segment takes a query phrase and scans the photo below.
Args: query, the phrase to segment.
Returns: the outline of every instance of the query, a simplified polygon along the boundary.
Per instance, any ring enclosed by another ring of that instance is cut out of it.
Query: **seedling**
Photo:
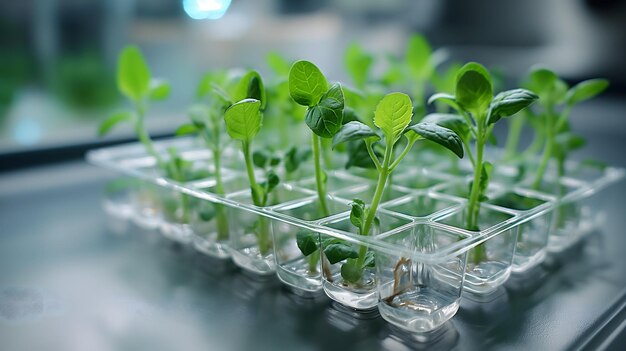
[[[203,140],[208,148],[212,151],[216,184],[214,190],[216,194],[224,196],[224,186],[222,174],[222,153],[226,145],[222,121],[224,114],[230,103],[227,99],[224,89],[220,87],[218,79],[208,73],[202,80],[197,91],[197,97],[200,102],[190,108],[189,112],[190,118],[192,123],[182,125],[176,130],[176,135],[183,135],[192,134],[199,135]],[[229,230],[226,210],[222,204],[213,204],[210,212],[207,207],[201,209],[200,215],[200,219],[207,221],[216,218],[217,228],[217,241],[224,241],[229,239]]]
[[[472,62],[465,65],[458,71],[454,95],[443,93],[434,94],[428,102],[441,101],[456,110],[469,128],[469,134],[464,137],[463,143],[474,169],[474,176],[470,188],[467,210],[466,229],[475,231],[479,230],[478,221],[480,202],[486,200],[485,192],[488,186],[490,174],[493,167],[491,163],[484,160],[484,146],[492,136],[493,127],[501,118],[514,115],[534,102],[539,97],[530,91],[523,89],[517,89],[505,91],[493,96],[493,87],[491,78],[487,70],[480,64]],[[485,247],[482,243],[472,251],[472,261],[477,264],[487,259]],[[469,145],[469,138],[475,139],[474,150]]]
[[[388,178],[417,141],[422,139],[434,141],[453,152],[459,157],[463,157],[463,150],[462,141],[456,133],[449,129],[430,123],[419,123],[409,126],[413,113],[413,106],[408,95],[401,93],[392,93],[385,96],[379,103],[375,111],[374,123],[378,129],[378,133],[363,123],[354,121],[345,124],[332,140],[334,146],[347,141],[358,140],[364,140],[370,157],[375,165],[379,174],[375,192],[368,207],[361,199],[354,199],[351,206],[350,221],[357,228],[359,235],[372,235],[372,227],[377,221],[376,216],[377,210],[385,190]],[[347,282],[358,284],[366,267],[371,267],[375,264],[373,252],[368,252],[367,246],[361,246],[357,252],[352,246],[340,241],[335,240],[324,248],[324,252],[331,264],[347,259],[341,269],[342,278]],[[382,140],[384,145],[384,153],[382,160],[374,152],[372,145]],[[394,153],[394,148],[403,135],[406,140],[406,145],[400,154],[396,157]]]
[[[227,132],[232,139],[240,141],[251,192],[252,203],[256,206],[262,207],[267,205],[270,192],[279,184],[279,178],[271,169],[267,172],[264,182],[257,182],[254,170],[254,165],[252,157],[252,141],[260,130],[263,118],[262,111],[264,105],[265,93],[260,75],[252,70],[248,75],[244,76],[239,86],[248,88],[239,90],[238,94],[243,94],[245,98],[235,103],[225,111],[224,116]],[[272,245],[269,235],[269,220],[263,216],[259,216],[256,228],[259,250],[262,255],[266,255],[270,252]]]
[[[166,99],[169,95],[170,91],[170,87],[167,82],[157,79],[153,79],[149,69],[139,49],[135,46],[127,46],[121,53],[118,60],[117,79],[118,90],[132,103],[134,109],[119,112],[112,115],[102,122],[98,131],[99,136],[105,136],[115,125],[125,122],[132,124],[139,139],[143,144],[149,154],[154,157],[158,166],[165,170],[165,163],[161,155],[157,152],[147,131],[144,122],[145,114],[149,106],[150,101],[160,101]]]

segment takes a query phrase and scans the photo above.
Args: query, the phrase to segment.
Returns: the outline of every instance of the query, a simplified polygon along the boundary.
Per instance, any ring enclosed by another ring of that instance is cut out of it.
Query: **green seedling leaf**
[[[236,86],[233,91],[232,98],[235,101],[239,101],[245,99],[254,99],[260,101],[260,110],[264,110],[267,101],[265,89],[262,78],[257,71],[252,70],[247,73],[241,78]]]
[[[355,259],[359,257],[357,251],[350,245],[343,243],[331,243],[325,247],[324,252],[330,263],[333,264],[349,258],[353,258]]]
[[[301,164],[307,160],[312,156],[312,152],[310,148],[298,149],[295,145],[289,149],[289,151],[285,155],[284,166],[285,164],[285,170],[289,173],[295,172],[299,168]]]
[[[269,166],[273,167],[279,165],[281,158],[265,150],[258,150],[254,151],[252,157],[253,163],[256,167],[264,169]]]
[[[360,120],[355,110],[344,105],[343,115],[343,119],[342,122],[344,125],[348,123],[349,122],[355,121],[359,122]],[[345,88],[344,91],[345,93]]]
[[[490,111],[487,123],[489,125],[495,123],[503,117],[511,116],[526,108],[536,101],[539,97],[531,91],[524,89],[514,89],[512,90],[505,91],[496,95],[490,105]]]
[[[608,166],[608,164],[607,163],[592,159],[583,159],[580,163],[581,165],[601,170],[605,170]]]
[[[563,154],[582,148],[586,144],[586,140],[582,137],[578,135],[568,132],[560,134],[555,137],[555,142],[558,147]]]
[[[178,136],[193,134],[197,133],[200,129],[199,127],[194,124],[184,124],[180,126],[179,126],[175,132],[175,135]]]
[[[317,67],[312,63],[308,61],[297,61],[292,66],[289,73],[289,89],[292,99],[302,106],[313,106],[317,104],[324,93],[327,92],[328,84],[325,77]]]
[[[354,43],[347,47],[344,59],[345,66],[353,81],[358,87],[363,87],[367,82],[369,78],[370,69],[374,61],[373,57],[365,52],[359,44]]]
[[[263,189],[265,195],[269,194],[272,190],[276,188],[280,182],[280,179],[276,173],[271,170],[267,172],[266,177],[267,179],[259,184]]]
[[[165,81],[156,79],[151,81],[150,85],[149,98],[155,101],[161,101],[166,99],[169,95],[171,90],[170,85]]]
[[[452,130],[430,123],[421,122],[407,128],[407,131],[409,139],[415,138],[418,135],[425,139],[438,143],[454,153],[460,158],[464,157],[463,143],[460,137]],[[411,136],[411,133],[415,133],[416,135]]]
[[[353,225],[360,230],[362,227],[365,217],[365,204],[362,200],[355,198],[351,204],[350,220]]]
[[[554,104],[561,102],[565,98],[568,88],[567,84],[557,77],[556,73],[544,67],[533,67],[531,70],[526,81],[524,82],[523,86],[538,95],[543,102]]]
[[[355,262],[348,261],[341,266],[341,275],[344,280],[348,282],[356,283],[360,281],[363,273],[361,268],[357,266],[357,263]]]
[[[565,100],[568,105],[573,105],[592,98],[599,94],[608,88],[609,84],[608,80],[604,79],[591,79],[582,82],[576,85],[570,89],[567,93]]]
[[[370,250],[371,251],[367,251],[364,261],[362,265],[362,268],[371,267],[369,268],[374,268],[375,266],[375,254],[374,252]]]
[[[493,97],[492,81],[488,72],[482,65],[474,62],[470,62],[463,66],[457,74],[457,78],[455,92],[456,101],[461,107],[475,115],[475,119],[479,117],[487,109]]]
[[[319,247],[319,235],[306,231],[299,231],[296,236],[296,241],[297,245],[301,252],[304,256],[308,256],[313,253],[317,251]]]
[[[426,39],[422,35],[414,34],[409,40],[406,53],[406,63],[410,72],[415,79],[422,80],[428,79],[432,75],[433,67],[430,61],[432,50]]]
[[[236,103],[227,109],[224,115],[227,133],[234,139],[246,142],[250,142],[256,135],[260,129],[262,121],[262,116],[260,112],[261,104],[259,100],[253,99],[245,99]]]
[[[344,142],[364,139],[371,138],[380,139],[376,133],[368,126],[360,122],[356,121],[352,121],[343,125],[337,134],[334,135],[332,142],[332,147],[333,149],[338,145]]]
[[[394,145],[403,133],[405,129],[411,121],[413,107],[410,97],[403,93],[390,93],[381,100],[377,106],[375,112],[374,123],[383,133],[388,145]]]
[[[484,194],[488,187],[490,177],[493,169],[493,165],[489,162],[484,162],[482,166],[479,184],[480,190],[480,195],[481,193],[480,200],[482,202],[488,200],[488,199]]]
[[[118,89],[131,100],[138,101],[148,94],[150,87],[151,75],[148,67],[138,47],[134,46],[126,46],[120,54],[118,62],[117,81]]]
[[[98,132],[98,136],[101,137],[109,133],[112,128],[118,124],[124,122],[129,122],[133,120],[133,114],[129,112],[123,111],[124,112],[119,112],[112,115],[102,122],[99,127]]]
[[[198,214],[201,220],[205,222],[211,221],[216,215],[216,213],[214,205],[209,203],[207,203],[201,207],[198,212]]]
[[[435,102],[440,102],[445,104],[451,107],[455,110],[460,111],[462,110],[458,103],[457,102],[455,96],[447,93],[437,93],[433,95],[428,99],[428,104],[431,104]]]
[[[453,131],[463,139],[463,140],[468,137],[470,132],[469,127],[463,117],[455,114],[434,113],[426,115],[421,122],[426,123],[430,123],[435,124]]]
[[[335,83],[328,91],[322,95],[321,99],[318,104],[311,107],[307,110],[305,117],[305,122],[314,133],[321,137],[330,138],[336,134],[342,126],[344,102],[343,92],[339,83]]]

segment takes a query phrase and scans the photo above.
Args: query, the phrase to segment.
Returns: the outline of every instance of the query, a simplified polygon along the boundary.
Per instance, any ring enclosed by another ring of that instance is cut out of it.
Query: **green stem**
[[[386,182],[390,172],[390,166],[393,146],[387,145],[382,166],[380,170],[377,184],[370,208],[368,210],[360,235],[368,236],[370,233],[371,226],[376,216],[377,209],[385,189]],[[359,249],[359,256],[357,262],[358,267],[362,266],[366,257],[367,247],[363,245]]]
[[[505,151],[504,158],[509,160],[515,157],[519,144],[521,133],[523,129],[525,122],[525,118],[522,116],[518,116],[511,119],[508,133],[507,138],[507,142],[505,147]]]
[[[251,189],[251,193],[253,204],[260,207],[265,206],[264,200],[260,197],[261,193],[258,191],[259,187],[256,181],[251,154],[250,142],[243,142],[242,146],[246,167],[248,177]],[[259,251],[262,256],[264,256],[268,254],[271,248],[271,243],[269,239],[269,220],[264,216],[259,216],[256,228],[256,232]]]
[[[145,114],[144,109],[140,103],[135,104],[137,115],[137,119],[135,125],[135,130],[141,143],[144,145],[148,153],[154,157],[157,163],[160,168],[164,168],[165,164],[160,154],[157,152],[149,135],[145,128],[144,122],[144,118]]]
[[[542,181],[549,162],[552,156],[554,144],[553,115],[551,106],[547,106],[546,125],[546,143],[540,164],[533,182],[533,189],[538,190],[541,186]]]
[[[217,241],[224,241],[228,239],[229,235],[229,230],[227,218],[224,206],[220,204],[215,204],[216,215],[217,231]],[[225,194],[222,176],[221,171],[221,152],[217,147],[213,151],[215,171],[216,183],[215,190],[218,195],[224,196]]]
[[[476,144],[476,161],[474,169],[474,177],[469,198],[467,218],[467,230],[478,230],[479,203],[481,192],[480,180],[483,166],[483,155],[485,140],[484,131],[480,129],[478,130]],[[478,264],[486,259],[486,249],[483,243],[475,247],[472,251],[471,256],[475,264]]]
[[[324,217],[331,215],[326,201],[326,186],[325,182],[323,178],[323,172],[321,164],[320,145],[320,138],[314,133],[312,133],[312,141],[313,155],[315,174],[317,192],[320,205],[320,209]]]

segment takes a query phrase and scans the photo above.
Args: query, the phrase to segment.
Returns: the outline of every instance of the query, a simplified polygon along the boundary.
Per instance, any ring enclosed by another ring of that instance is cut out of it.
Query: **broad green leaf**
[[[343,118],[342,122],[344,125],[348,123],[349,122],[355,121],[359,122],[360,120],[355,110],[351,108],[347,107],[344,106],[343,114]]]
[[[428,79],[432,75],[433,67],[430,61],[432,50],[426,39],[422,35],[415,34],[410,39],[407,46],[406,55],[406,63],[412,75],[415,79],[422,80]]]
[[[604,91],[609,85],[608,80],[604,79],[592,79],[581,82],[573,87],[567,92],[566,99],[567,104],[572,105],[576,104],[583,101],[590,99]]]
[[[428,140],[438,143],[454,153],[460,158],[463,158],[464,154],[462,139],[452,130],[430,123],[421,122],[409,127],[407,133],[414,133]],[[413,137],[409,136],[407,137],[411,138]]]
[[[266,60],[267,64],[277,76],[282,77],[288,76],[291,65],[289,61],[277,52],[271,52],[266,55]]]
[[[117,81],[118,89],[131,100],[138,101],[148,94],[150,87],[151,75],[148,67],[138,47],[134,46],[126,46],[120,54],[118,62]]]
[[[242,77],[237,84],[233,91],[232,96],[232,100],[237,101],[245,99],[252,99],[259,100],[261,104],[259,109],[263,110],[265,107],[267,101],[266,97],[266,93],[263,81],[261,76],[257,71],[251,70]]]
[[[375,111],[374,124],[382,131],[385,136],[387,144],[391,145],[395,144],[411,121],[413,107],[410,97],[403,93],[389,93],[378,104]]]
[[[490,105],[489,119],[487,120],[488,125],[495,123],[503,117],[511,116],[526,108],[536,101],[539,97],[531,91],[524,89],[514,89],[512,90],[505,91],[496,95]]]
[[[365,204],[362,200],[355,198],[351,204],[350,220],[353,225],[360,230],[362,227],[365,215]]]
[[[551,89],[552,90],[555,83],[559,78],[554,72],[549,69],[542,67],[533,67],[528,75],[528,77],[523,84],[524,87],[532,91],[541,96],[545,96],[546,94],[550,94]]]
[[[433,95],[428,99],[428,104],[432,104],[434,102],[440,102],[445,104],[451,107],[455,110],[460,111],[462,110],[453,95],[446,93],[437,93]]]
[[[184,124],[180,126],[179,126],[175,132],[175,135],[178,136],[193,134],[197,133],[199,130],[198,126],[194,124]]]
[[[305,122],[314,133],[321,137],[327,138],[331,138],[339,131],[342,126],[344,102],[343,92],[339,83],[335,83],[327,92],[323,94],[318,104],[311,107],[307,110],[305,117]]]
[[[357,141],[349,142],[347,144],[347,149],[348,159],[345,165],[346,170],[353,167],[368,169],[372,169],[377,168],[370,156],[367,150],[365,142],[362,139]],[[374,153],[379,159],[383,157],[382,153],[374,146]],[[378,145],[377,143],[372,146]]]
[[[343,125],[337,134],[334,135],[332,142],[332,146],[333,150],[338,144],[345,142],[369,138],[374,138],[379,139],[378,135],[368,126],[360,122],[356,121],[352,121]]]
[[[296,241],[297,245],[301,252],[304,256],[308,256],[313,253],[317,251],[319,247],[319,234],[312,233],[307,231],[301,231],[296,234]]]
[[[308,61],[297,61],[292,66],[289,73],[289,89],[292,99],[302,106],[313,106],[317,104],[322,96],[327,92],[328,86],[326,79],[320,70],[312,63]]]
[[[364,261],[362,265],[362,268],[370,267],[371,268],[375,267],[375,255],[374,251],[368,250],[370,251],[367,251]]]
[[[371,66],[373,63],[373,57],[365,52],[360,45],[354,43],[349,45],[346,51],[344,59],[344,64],[354,83],[358,87],[363,87],[367,83]]]
[[[351,245],[343,243],[333,243],[326,246],[324,250],[324,253],[328,259],[331,264],[334,264],[343,260],[350,258],[358,258],[358,254],[357,250],[352,247]]]
[[[170,85],[165,81],[156,79],[151,81],[150,86],[149,99],[156,101],[161,101],[166,99],[169,95],[171,90]]]
[[[466,138],[470,132],[469,127],[463,117],[455,114],[435,113],[426,115],[422,120],[421,123],[432,123],[451,130],[458,134],[462,139]]]
[[[363,272],[361,268],[357,266],[356,261],[348,261],[341,266],[341,275],[344,280],[350,282],[354,283],[358,283],[361,279]]]
[[[262,116],[260,112],[260,108],[261,104],[259,100],[253,99],[245,99],[234,104],[225,111],[224,118],[225,120],[227,133],[234,139],[246,142],[251,141],[256,135],[260,129],[262,121]]]
[[[133,114],[129,112],[123,111],[125,112],[119,112],[112,115],[102,122],[99,127],[98,132],[98,136],[101,137],[105,135],[116,125],[122,122],[133,121]]]
[[[281,158],[277,156],[266,150],[257,150],[253,152],[252,159],[253,163],[256,167],[261,168],[265,168],[269,166],[275,166],[279,164],[281,160]]]
[[[455,93],[456,102],[462,107],[473,114],[475,118],[479,118],[480,114],[486,111],[493,97],[492,81],[488,72],[482,65],[474,62],[470,62],[463,66],[457,74]]]

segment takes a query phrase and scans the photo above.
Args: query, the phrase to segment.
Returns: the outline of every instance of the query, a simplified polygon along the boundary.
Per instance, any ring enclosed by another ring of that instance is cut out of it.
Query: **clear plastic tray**
[[[328,196],[334,210],[332,216],[313,219],[299,215],[297,209],[305,209],[316,201],[316,196],[312,172],[300,172],[305,176],[280,182],[281,200],[266,207],[257,207],[250,203],[243,171],[238,169],[241,161],[238,149],[225,150],[223,177],[228,184],[225,196],[219,196],[210,191],[216,180],[210,177],[185,183],[176,182],[165,178],[156,169],[154,159],[145,152],[142,144],[133,143],[90,151],[87,155],[89,163],[113,170],[169,192],[184,194],[196,199],[226,206],[231,209],[230,216],[243,222],[248,215],[271,220],[274,240],[284,232],[295,238],[297,230],[304,230],[369,248],[376,253],[378,294],[375,289],[346,296],[342,286],[333,282],[331,273],[305,281],[298,281],[278,275],[284,282],[306,292],[324,291],[332,298],[349,307],[364,310],[377,306],[386,320],[410,331],[425,332],[437,328],[456,312],[461,291],[482,294],[489,293],[505,282],[512,273],[528,271],[549,253],[565,249],[594,228],[595,217],[600,210],[585,207],[585,199],[624,177],[624,170],[608,167],[601,169],[574,163],[567,164],[568,175],[559,181],[560,196],[530,189],[528,179],[516,176],[517,169],[507,166],[497,167],[487,192],[489,200],[481,204],[480,231],[471,231],[463,228],[465,197],[471,172],[470,166],[462,161],[453,168],[451,163],[426,152],[421,152],[418,159],[404,164],[428,166],[398,169],[380,207],[381,231],[372,236],[360,236],[349,225],[349,204],[355,196],[367,201],[376,182],[362,171],[350,172],[340,169],[328,172],[329,189]],[[160,228],[164,235],[184,243],[193,242],[201,252],[202,244],[194,240],[193,228],[169,226],[166,218],[156,218],[151,222],[121,203],[105,203],[105,209],[149,227]],[[193,138],[176,138],[158,141],[154,147],[165,156],[167,147],[175,147],[183,158],[193,162],[195,167],[211,170],[211,153]],[[405,279],[397,275],[404,269],[411,278],[411,298],[427,296],[430,310],[418,317],[404,312],[415,309],[415,301],[405,301],[406,296],[398,296],[398,281]],[[272,274],[276,269],[272,261],[262,265],[247,262],[233,255],[233,259],[241,266],[262,274]],[[472,249],[482,244],[493,258],[487,263],[474,259]],[[228,257],[228,248],[218,248],[211,251],[214,257]],[[433,295],[426,289],[433,278],[438,291]],[[546,184],[554,183],[554,172],[548,172]],[[416,236],[430,240],[427,244],[413,241]],[[330,265],[327,271],[336,273],[341,268]],[[490,150],[491,159],[497,159],[498,150]],[[276,265],[281,268],[281,258],[276,256]],[[409,307],[398,313],[398,306]]]

